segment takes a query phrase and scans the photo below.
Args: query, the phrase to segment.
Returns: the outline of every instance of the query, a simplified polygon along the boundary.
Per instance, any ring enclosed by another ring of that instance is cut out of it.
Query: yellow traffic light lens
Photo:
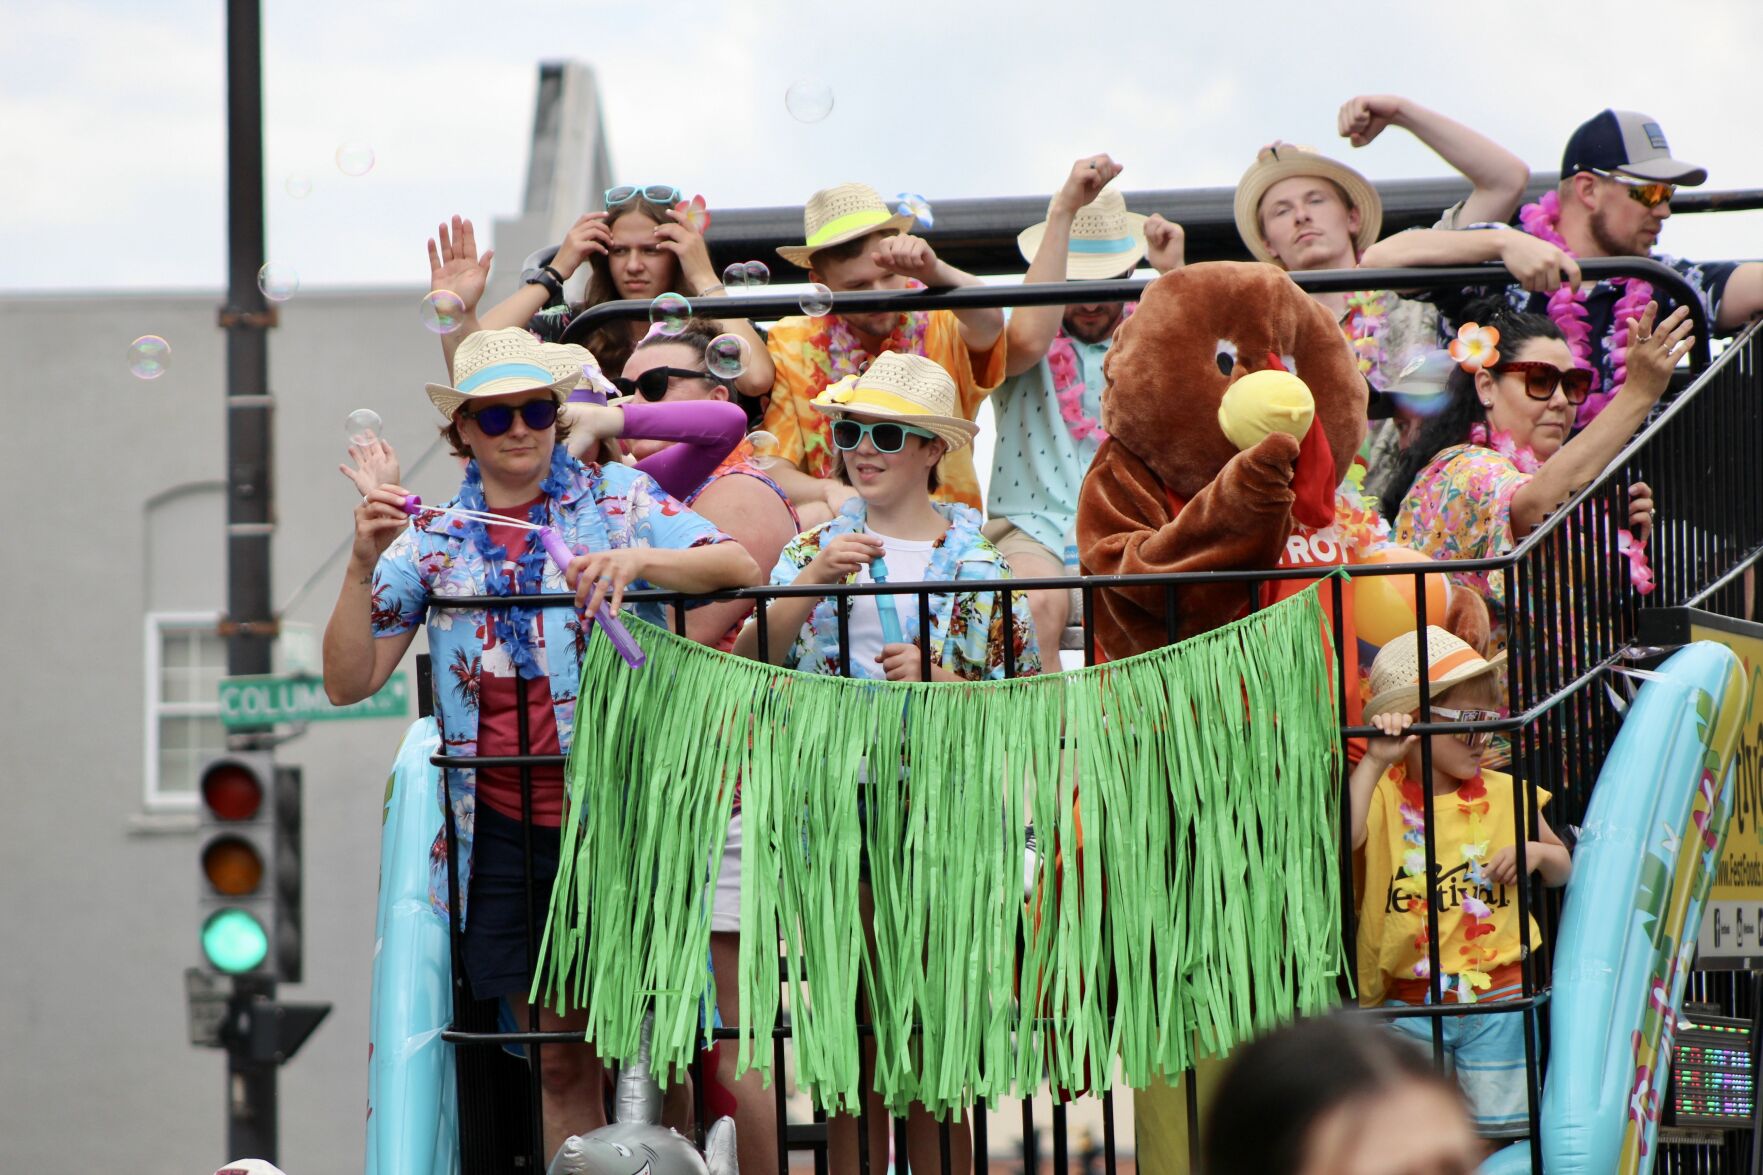
[[[264,875],[264,863],[258,851],[247,841],[235,836],[222,836],[212,841],[204,848],[201,859],[204,876],[211,888],[219,894],[235,897],[251,894],[260,888]]]
[[[202,949],[210,964],[224,972],[238,974],[250,971],[263,964],[268,952],[268,938],[260,922],[247,912],[237,909],[224,909],[211,916],[204,925],[201,934]]]
[[[222,761],[214,764],[204,773],[199,787],[204,804],[211,810],[216,818],[223,821],[243,821],[252,819],[261,807],[264,796],[264,784],[252,771],[237,762]]]

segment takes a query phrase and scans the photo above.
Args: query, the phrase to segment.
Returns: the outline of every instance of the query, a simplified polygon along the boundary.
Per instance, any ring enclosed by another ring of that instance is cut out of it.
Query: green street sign
[[[222,679],[218,685],[222,724],[228,728],[342,719],[407,717],[409,709],[409,682],[407,673],[397,671],[375,695],[349,706],[335,707],[328,701],[320,678],[270,675],[242,676]]]

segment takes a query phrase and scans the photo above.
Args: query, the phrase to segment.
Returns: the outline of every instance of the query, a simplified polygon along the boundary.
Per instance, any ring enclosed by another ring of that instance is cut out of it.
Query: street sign
[[[231,977],[196,968],[189,968],[184,972],[187,1000],[189,1039],[192,1046],[217,1048],[223,1046],[222,1031],[233,990]]]
[[[320,678],[272,675],[226,677],[218,683],[222,725],[230,728],[356,718],[398,718],[408,716],[410,687],[407,673],[395,672],[380,691],[365,700],[340,708],[329,703]]]

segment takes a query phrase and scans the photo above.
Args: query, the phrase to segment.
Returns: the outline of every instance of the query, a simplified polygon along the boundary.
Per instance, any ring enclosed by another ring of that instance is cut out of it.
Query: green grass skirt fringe
[[[802,674],[721,653],[626,617],[649,662],[632,672],[598,634],[588,648],[567,775],[571,808],[532,998],[587,1009],[586,1036],[606,1058],[635,1057],[645,1014],[654,1013],[652,1064],[665,1081],[702,1047],[714,994],[708,967],[709,893],[739,778],[744,825],[739,1061],[768,1072],[781,1001],[777,958],[782,943],[797,1080],[827,1109],[855,1111],[859,1092],[859,992],[873,1014],[876,1088],[896,1113],[915,1101],[939,1113],[1037,1090],[1100,1091],[1119,1073],[1135,1088],[1227,1050],[1266,1027],[1334,1003],[1343,964],[1336,817],[1340,773],[1336,677],[1324,613],[1314,588],[1216,631],[1141,656],[1071,672],[989,683],[887,683]],[[862,843],[869,845],[874,946],[866,951],[858,873]],[[1026,822],[1032,817],[1038,854],[1025,855]]]

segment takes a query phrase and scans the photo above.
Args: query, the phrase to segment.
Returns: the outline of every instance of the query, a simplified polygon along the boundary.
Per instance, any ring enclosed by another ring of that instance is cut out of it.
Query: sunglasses
[[[1538,361],[1520,361],[1496,364],[1491,370],[1497,374],[1520,374],[1524,377],[1526,395],[1535,400],[1548,401],[1559,385],[1569,404],[1580,405],[1586,400],[1592,385],[1593,375],[1591,371],[1577,368],[1564,371],[1551,364]]]
[[[625,395],[638,394],[646,401],[657,402],[664,398],[673,378],[706,380],[713,383],[717,382],[708,372],[667,367],[649,369],[633,379],[621,377],[613,378],[612,383]]]
[[[461,410],[458,415],[472,419],[479,430],[489,437],[501,436],[512,428],[517,411],[529,430],[540,431],[555,425],[560,405],[553,399],[547,398],[525,402],[517,407],[504,404],[489,405],[474,411]]]
[[[680,189],[671,185],[654,184],[643,186],[621,185],[607,189],[604,193],[604,203],[608,210],[630,202],[640,197],[664,208],[671,207],[684,199]]]
[[[1494,721],[1504,717],[1499,711],[1476,709],[1455,709],[1434,705],[1431,711],[1434,721],[1468,723]],[[1452,735],[1471,749],[1476,749],[1485,745],[1492,738],[1492,731],[1475,731]]]
[[[1630,198],[1650,209],[1670,201],[1675,194],[1676,185],[1659,181],[1642,181],[1603,170],[1587,168],[1591,174],[1616,182],[1625,189]]]
[[[892,422],[861,423],[851,419],[839,419],[832,423],[832,437],[834,445],[841,451],[852,451],[859,448],[866,436],[877,452],[889,454],[900,452],[908,434],[931,440],[937,439],[933,432]]]

